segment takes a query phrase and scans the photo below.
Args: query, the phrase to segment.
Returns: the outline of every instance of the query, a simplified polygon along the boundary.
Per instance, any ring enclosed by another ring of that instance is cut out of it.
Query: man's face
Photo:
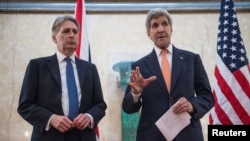
[[[79,35],[79,31],[77,27],[74,22],[69,21],[65,21],[61,26],[57,34],[53,34],[52,37],[53,41],[56,43],[58,51],[62,53],[67,56],[68,56],[72,55],[77,47]]]
[[[171,41],[172,29],[172,28],[169,23],[167,18],[164,16],[160,16],[160,17],[153,19],[150,22],[150,26],[151,24],[148,34],[149,38],[153,41],[156,47],[163,49],[168,47]]]

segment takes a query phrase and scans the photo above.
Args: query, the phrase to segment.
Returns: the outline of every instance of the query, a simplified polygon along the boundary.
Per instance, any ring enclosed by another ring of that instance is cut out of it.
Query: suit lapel
[[[83,84],[84,84],[86,69],[86,67],[82,61],[80,61],[80,59],[76,57],[76,66],[78,75],[79,83],[81,90],[81,106],[80,104],[81,108],[85,102],[82,102],[87,99],[83,97],[87,95],[84,95]]]
[[[85,74],[84,68],[84,64],[76,57],[76,63],[78,75],[79,81],[80,86],[82,87],[84,80],[84,75],[85,77],[84,73]]]
[[[177,80],[178,80],[182,70],[183,70],[184,62],[185,57],[177,48],[173,47],[172,65],[171,82],[171,91],[173,90],[177,82]]]
[[[49,69],[52,75],[60,88],[61,88],[61,82],[60,73],[58,61],[56,55],[54,55],[50,57],[47,63]]]
[[[157,78],[156,81],[163,90],[167,93],[169,92],[167,92],[167,88],[165,84],[165,83],[161,70],[156,54],[153,48],[153,51],[146,57],[146,61],[144,62],[148,65],[147,66],[152,73],[153,76],[154,74]]]

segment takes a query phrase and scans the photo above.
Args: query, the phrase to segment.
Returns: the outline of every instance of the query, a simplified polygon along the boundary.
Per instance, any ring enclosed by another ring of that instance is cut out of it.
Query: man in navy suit
[[[126,89],[122,104],[123,110],[127,113],[134,113],[140,111],[140,119],[138,125],[136,141],[166,141],[163,135],[154,123],[174,104],[173,111],[177,114],[184,112],[189,113],[191,117],[190,121],[191,123],[186,127],[175,137],[175,141],[204,141],[200,120],[213,106],[214,102],[208,77],[202,63],[200,56],[194,53],[176,48],[171,42],[172,28],[172,21],[171,17],[167,11],[162,9],[157,8],[149,11],[146,20],[146,27],[148,36],[154,43],[154,47],[152,52],[132,64],[132,71],[130,77],[130,81]],[[171,83],[170,88],[167,89],[161,69],[161,51],[166,49],[168,53],[166,56],[170,65],[171,73]]]
[[[77,58],[74,53],[77,46],[79,33],[79,26],[75,18],[68,16],[63,16],[56,19],[52,27],[52,40],[56,45],[57,51],[54,55],[50,56],[33,59],[28,64],[24,78],[19,99],[18,112],[21,116],[24,119],[33,126],[33,129],[31,137],[31,141],[96,141],[95,128],[99,121],[104,117],[107,106],[104,100],[99,75],[95,65],[86,61]],[[77,115],[73,119],[69,118],[69,103],[68,88],[66,80],[66,57],[70,58],[70,62],[73,66],[73,70],[75,78],[75,82],[77,87],[76,92],[78,103]]]

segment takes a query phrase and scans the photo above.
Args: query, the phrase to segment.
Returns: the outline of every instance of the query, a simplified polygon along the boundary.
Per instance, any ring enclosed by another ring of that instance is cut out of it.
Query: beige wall
[[[0,14],[0,81],[0,141],[28,141],[30,137],[31,126],[21,118],[16,112],[21,84],[26,66],[29,60],[36,57],[51,55],[55,52],[56,48],[51,39],[51,26],[55,18],[62,14]],[[99,71],[105,99],[108,105],[107,114],[101,122],[99,126],[100,130],[100,141],[121,141],[121,103],[123,91],[116,87],[119,79],[118,73],[112,70],[112,66],[119,61],[127,61],[136,59],[151,51],[153,45],[146,35],[144,23],[146,14],[91,14],[87,16],[87,22],[89,37],[91,48],[92,60],[97,66]],[[191,14],[172,14],[174,23],[173,28],[173,42],[177,47],[193,51],[200,54],[210,79],[213,86],[213,71],[215,63],[218,20],[218,13],[193,13]],[[250,25],[250,13],[238,13],[238,17],[243,39],[248,53],[248,58],[250,58]],[[204,135],[206,140],[207,125],[208,121],[206,116],[202,119]]]

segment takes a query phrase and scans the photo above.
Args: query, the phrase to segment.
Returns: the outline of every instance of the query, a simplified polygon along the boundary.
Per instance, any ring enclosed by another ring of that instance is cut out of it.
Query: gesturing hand
[[[140,68],[138,66],[134,69],[136,70],[132,70],[130,76],[130,82],[128,84],[130,87],[131,85],[132,91],[134,94],[139,94],[142,90],[145,87],[153,81],[156,80],[156,76],[152,76],[146,79],[144,78],[143,77],[140,72]]]

